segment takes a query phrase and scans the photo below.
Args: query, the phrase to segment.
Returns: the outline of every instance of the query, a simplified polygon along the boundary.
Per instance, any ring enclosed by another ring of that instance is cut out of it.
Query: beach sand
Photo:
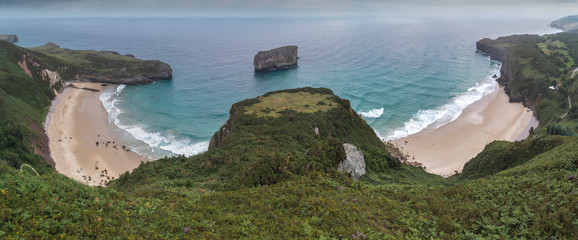
[[[111,180],[116,178],[121,174],[135,168],[146,159],[134,152],[123,149],[123,145],[111,137],[108,130],[108,116],[99,98],[101,92],[105,87],[98,83],[73,83],[77,88],[69,87],[60,95],[50,114],[46,129],[49,137],[51,155],[55,162],[57,171],[80,182],[93,186],[102,185]],[[99,91],[93,91],[79,88],[89,88]]]
[[[436,129],[430,126],[415,134],[399,139],[391,141],[400,151],[408,156],[408,161],[422,164],[428,172],[444,176],[449,176],[461,171],[465,163],[482,151],[487,144],[495,140],[501,140],[512,141],[527,136],[527,132],[531,125],[537,127],[537,122],[533,116],[533,112],[526,108],[520,103],[509,103],[508,96],[504,93],[504,89],[500,87],[480,100],[467,107],[456,120]]]

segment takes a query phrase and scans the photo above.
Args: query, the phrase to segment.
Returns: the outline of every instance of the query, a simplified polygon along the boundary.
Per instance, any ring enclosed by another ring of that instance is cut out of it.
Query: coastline
[[[80,182],[93,186],[103,185],[116,178],[121,174],[138,167],[140,163],[147,159],[127,149],[110,135],[108,128],[108,115],[99,98],[102,90],[106,88],[99,83],[73,83],[77,87],[68,86],[57,98],[48,115],[45,124],[46,131],[49,138],[50,153],[55,162],[57,171]]]
[[[528,130],[532,126],[536,127],[537,123],[532,111],[526,108],[520,103],[510,103],[502,85],[493,91],[464,109],[456,120],[436,129],[431,125],[419,132],[406,137],[386,142],[394,145],[404,155],[408,157],[407,162],[416,162],[424,167],[427,172],[444,176],[449,176],[462,171],[465,163],[482,151],[487,144],[495,140],[515,141],[525,138]]]

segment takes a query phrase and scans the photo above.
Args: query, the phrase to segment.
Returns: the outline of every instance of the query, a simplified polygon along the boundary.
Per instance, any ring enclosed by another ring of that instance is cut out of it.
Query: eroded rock
[[[348,174],[352,179],[357,180],[361,178],[366,172],[366,166],[363,153],[358,150],[356,146],[352,145],[353,144],[344,143],[343,146],[345,150],[346,156],[347,156],[345,160],[341,161],[338,167],[338,171],[340,171]]]

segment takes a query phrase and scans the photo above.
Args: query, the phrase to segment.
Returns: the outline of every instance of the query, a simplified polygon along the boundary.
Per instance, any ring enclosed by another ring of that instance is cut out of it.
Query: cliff
[[[298,56],[298,46],[286,46],[282,47],[273,49],[266,51],[260,51],[255,55],[254,60],[254,65],[255,71],[270,71],[286,69],[291,68],[297,66]]]
[[[6,41],[11,43],[18,42],[19,40],[17,35],[9,34],[0,34],[0,40],[2,41]]]
[[[78,50],[73,50],[62,48],[55,44],[51,43],[38,47],[29,49],[49,56],[58,58],[62,61],[54,63],[59,70],[67,73],[72,80],[79,81],[100,82],[104,83],[136,85],[141,84],[149,84],[156,80],[170,79],[172,76],[172,69],[168,64],[155,60],[141,60],[131,55],[121,55],[116,52],[110,51]]]
[[[570,31],[578,29],[578,15],[574,15],[570,16],[564,17],[550,23],[550,26],[556,28],[560,29],[564,31]]]
[[[522,102],[525,106],[534,110],[540,122],[578,122],[573,113],[578,112],[575,108],[571,108],[574,102],[578,101],[578,83],[571,77],[578,59],[578,40],[576,33],[559,33],[545,36],[531,35],[516,35],[498,38],[494,40],[490,39],[482,39],[476,43],[477,49],[489,55],[491,59],[502,62],[501,76],[497,81],[504,86],[511,102]]]

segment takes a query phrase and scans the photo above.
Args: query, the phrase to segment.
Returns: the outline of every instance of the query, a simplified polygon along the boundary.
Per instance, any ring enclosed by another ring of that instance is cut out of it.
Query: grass
[[[111,62],[133,62],[135,63],[140,61],[139,59],[132,57],[120,55],[109,51],[81,50],[74,50],[63,48],[61,48],[55,44],[51,43],[37,47],[29,48],[31,50],[44,53],[51,56],[57,57],[63,60],[75,65],[90,66],[100,66],[96,68],[102,69],[106,69],[106,67],[94,63]]]
[[[320,93],[299,92],[297,93],[279,93],[261,97],[258,97],[259,103],[254,104],[245,108],[245,114],[255,114],[259,117],[280,117],[284,111],[291,110],[300,113],[314,113],[319,111],[326,112],[336,107],[337,103],[333,100],[331,95],[319,94]]]
[[[550,50],[546,47],[548,47],[548,44],[546,43],[538,43],[539,48],[542,50],[544,54],[549,55],[550,55]]]

